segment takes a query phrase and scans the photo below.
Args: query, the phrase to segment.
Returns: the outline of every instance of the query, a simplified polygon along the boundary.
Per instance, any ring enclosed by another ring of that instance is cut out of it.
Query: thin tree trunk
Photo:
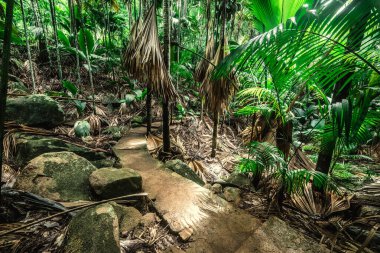
[[[281,119],[280,119],[277,127],[276,134],[276,145],[277,147],[284,155],[285,160],[287,160],[289,156],[292,141],[293,125],[291,121],[290,121],[283,123]]]
[[[58,45],[57,25],[56,21],[55,8],[55,4],[53,1],[55,0],[49,0],[50,10],[51,17],[53,28],[54,37],[55,43],[56,52],[58,71],[58,76],[61,82],[63,77],[62,72],[62,68],[61,64],[60,53]]]
[[[212,148],[211,157],[215,157],[216,155],[217,140],[218,134],[218,127],[219,117],[219,113],[217,109],[214,109],[214,124],[213,131],[212,144]],[[226,27],[226,0],[223,0],[222,11],[222,25],[220,29],[220,34],[221,52],[223,53],[225,48],[224,39]]]
[[[163,3],[164,28],[164,62],[167,68],[167,70],[170,75],[170,22],[169,18],[170,12],[170,0],[164,0]],[[163,152],[167,154],[170,153],[170,134],[169,123],[170,117],[169,106],[169,102],[167,99],[163,99],[162,105],[163,113]]]
[[[40,9],[39,3],[38,0],[35,0],[36,8],[37,9],[36,13],[38,26],[42,28],[43,34],[44,44],[40,37],[39,42],[39,53],[38,60],[45,64],[47,58],[50,67],[52,70],[53,66],[50,54],[48,47],[47,30],[42,19],[42,15]],[[34,11],[34,4],[33,6],[34,0],[32,0],[33,9]]]
[[[81,87],[81,73],[79,51],[78,40],[78,36],[77,25],[74,10],[74,4],[72,1],[74,0],[68,0],[69,4],[71,20],[72,33],[73,33],[75,49],[76,51],[76,62],[77,78],[77,82],[79,87]]]
[[[95,96],[95,92],[93,80],[92,69],[91,62],[88,49],[88,45],[86,33],[84,27],[82,27],[83,36],[85,44],[85,52],[87,64],[88,65],[89,79],[91,88],[92,96],[92,100],[93,114],[96,115]],[[82,1],[78,0],[78,6],[80,18],[81,22],[83,23],[81,11],[81,2]]]
[[[27,31],[27,27],[25,15],[23,0],[20,0],[20,6],[22,15],[24,34],[25,34],[27,50],[29,65],[30,72],[31,76],[33,89],[33,93],[34,93],[36,89],[36,85],[34,71],[33,66],[31,53],[29,41],[29,37]]]
[[[332,136],[328,136],[322,140],[323,146],[319,152],[316,166],[316,170],[327,174],[329,173],[334,151],[336,146],[336,142],[337,138],[335,134]],[[365,13],[360,21],[351,28],[348,36],[347,43],[347,47],[357,52],[360,48],[364,37],[365,30],[369,15],[369,13]],[[340,102],[344,99],[348,98],[350,89],[352,88],[352,76],[356,73],[353,71],[349,72],[335,84],[332,97],[332,104]],[[347,49],[346,54],[350,53]]]
[[[151,111],[152,95],[151,86],[149,83],[147,86],[146,107],[146,114],[147,132],[147,136],[149,135],[151,131],[152,117]]]
[[[8,82],[8,78],[10,54],[12,27],[13,14],[14,0],[8,0],[6,6],[6,13],[4,29],[3,52],[2,62],[1,69],[0,106],[1,110],[0,111],[0,203],[2,203],[1,188],[1,180],[3,175],[2,171],[3,159],[3,152],[4,148],[3,144],[4,134],[4,126],[6,109],[6,105]]]
[[[218,130],[219,114],[217,110],[215,110],[214,113],[213,131],[212,142],[212,148],[211,157],[215,157],[216,156],[217,140],[218,134]]]

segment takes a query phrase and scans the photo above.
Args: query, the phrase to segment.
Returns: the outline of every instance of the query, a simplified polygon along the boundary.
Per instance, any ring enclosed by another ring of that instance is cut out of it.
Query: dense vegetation
[[[224,131],[222,125],[229,125],[239,137],[245,152],[235,167],[240,171],[249,174],[255,187],[274,190],[279,204],[295,193],[306,199],[301,209],[308,210],[306,202],[320,202],[327,206],[332,204],[323,197],[354,189],[357,174],[364,175],[359,186],[378,172],[380,153],[380,2],[375,0],[298,0],[294,1],[272,0],[206,0],[202,1],[186,0],[139,1],[117,0],[44,0],[16,1],[0,1],[0,38],[3,42],[0,107],[5,108],[9,79],[13,82],[23,83],[34,93],[42,93],[68,101],[77,111],[73,119],[84,118],[90,122],[87,132],[94,135],[103,115],[96,105],[105,97],[111,97],[122,110],[143,115],[148,137],[152,131],[151,124],[157,117],[162,121],[162,147],[157,151],[160,160],[170,160],[177,152],[170,139],[170,126],[173,120],[183,120],[190,117],[211,118],[213,123],[213,134],[209,146],[211,158],[218,157],[218,134]],[[4,136],[4,108],[0,113],[0,137]]]

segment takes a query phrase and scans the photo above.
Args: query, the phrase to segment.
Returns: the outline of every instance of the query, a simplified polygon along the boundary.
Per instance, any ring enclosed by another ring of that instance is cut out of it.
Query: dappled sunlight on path
[[[129,136],[122,138],[114,148],[116,155],[120,158],[122,166],[131,168],[139,172],[143,179],[143,188],[154,202],[155,207],[162,217],[168,224],[171,230],[177,234],[186,229],[192,231],[192,236],[191,238],[194,242],[191,251],[201,247],[208,250],[203,252],[234,252],[239,246],[252,233],[262,223],[243,211],[235,208],[223,199],[217,196],[207,189],[165,168],[162,163],[151,157],[146,148],[146,140],[143,129],[139,128],[133,130]]]

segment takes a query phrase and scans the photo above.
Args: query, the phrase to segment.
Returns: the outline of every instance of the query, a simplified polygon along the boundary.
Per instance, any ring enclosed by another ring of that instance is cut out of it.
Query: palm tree
[[[163,119],[165,125],[164,127],[166,142],[169,135],[168,123],[169,121],[168,111],[165,112],[166,103],[177,96],[176,92],[172,83],[170,77],[165,60],[169,62],[168,58],[164,59],[161,51],[158,34],[156,15],[156,7],[154,3],[149,10],[140,28],[139,22],[136,22],[132,31],[133,34],[129,43],[127,49],[124,55],[124,59],[123,64],[130,76],[140,81],[140,82],[148,84],[148,94],[152,93],[163,99]],[[170,148],[170,144],[166,143],[166,148]],[[150,106],[147,102],[147,107],[151,107]]]
[[[203,96],[205,96],[207,105],[214,117],[213,120],[214,122],[213,127],[212,146],[211,157],[216,157],[217,139],[218,131],[219,115],[227,106],[228,101],[237,89],[235,76],[232,74],[227,77],[216,79],[212,79],[212,73],[214,70],[214,66],[220,63],[225,57],[228,53],[228,46],[226,32],[226,0],[224,0],[221,7],[222,15],[222,25],[220,31],[219,45],[217,50],[212,61],[213,65],[209,64],[203,80],[201,89]],[[233,74],[233,71],[228,72]]]
[[[363,41],[367,23],[370,16],[370,9],[366,9],[361,15],[361,19],[358,19],[352,26],[349,30],[345,52],[345,54],[350,54],[350,51],[359,51]],[[340,103],[348,98],[351,89],[353,84],[353,77],[355,73],[355,63],[351,62],[346,63],[342,61],[342,64],[354,65],[352,67],[348,66],[347,67],[352,69],[348,73],[344,73],[343,75],[334,86],[332,97],[332,104]],[[333,156],[334,151],[336,144],[337,136],[332,136],[334,137],[324,135],[326,138],[321,141],[325,143],[319,153],[317,162],[316,167],[317,170],[322,172],[328,174]],[[361,1],[355,0],[352,4],[360,4]]]
[[[164,49],[163,56],[165,65],[168,73],[170,73],[170,17],[171,7],[170,0],[163,0],[163,5],[164,27]],[[169,122],[170,124],[169,100],[168,98],[164,98],[162,102],[163,116],[163,150],[164,154],[170,154],[170,135]]]
[[[360,129],[364,119],[356,122],[357,126],[353,127],[349,118],[353,111],[351,102],[343,100],[337,103],[330,103],[328,99],[329,94],[336,94],[335,97],[345,89],[336,88],[334,93],[334,87],[338,87],[340,83],[349,84],[352,90],[355,81],[365,76],[379,75],[380,71],[375,67],[378,62],[378,57],[371,57],[376,50],[376,45],[379,41],[379,8],[374,1],[354,1],[343,3],[336,1],[329,1],[328,4],[320,5],[317,10],[311,10],[307,8],[301,8],[296,16],[273,28],[255,37],[232,52],[219,67],[216,76],[223,76],[223,73],[235,67],[240,71],[253,66],[265,66],[268,70],[273,83],[272,88],[275,92],[278,103],[282,102],[280,90],[286,91],[298,101],[313,91],[319,90],[322,117],[327,117],[330,138],[337,139],[345,128],[347,135],[355,129]],[[351,48],[350,41],[354,42],[357,48]],[[359,24],[355,33],[351,29]],[[348,122],[340,125],[336,122]],[[346,79],[349,72],[349,76],[350,82]],[[335,110],[338,108],[346,108],[343,110]],[[363,41],[361,47],[359,41]],[[324,100],[322,94],[326,95]]]
[[[8,0],[6,6],[6,15],[4,29],[3,52],[1,72],[0,102],[0,106],[2,109],[0,113],[0,183],[2,178],[2,169],[3,151],[4,127],[6,108],[6,104],[8,84],[10,54],[11,39],[12,33],[12,26],[13,14],[14,0]],[[0,203],[1,201],[1,187],[0,189]]]

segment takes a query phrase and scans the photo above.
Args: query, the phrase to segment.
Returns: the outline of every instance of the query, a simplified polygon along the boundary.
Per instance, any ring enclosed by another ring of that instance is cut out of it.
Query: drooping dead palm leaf
[[[206,102],[210,110],[214,112],[220,112],[227,107],[229,99],[230,99],[237,89],[237,80],[235,75],[231,72],[228,78],[213,79],[212,74],[214,70],[214,66],[213,65],[209,65],[204,79],[202,84],[201,91],[206,97]],[[227,39],[228,38],[224,37],[219,45],[212,62],[215,65],[218,65],[228,54],[228,44]]]
[[[166,101],[170,100],[178,96],[177,95],[166,66],[164,62],[158,36],[155,5],[152,6],[146,16],[141,29],[135,28],[137,33],[137,37],[132,39],[128,47],[125,57],[124,65],[129,73],[135,78],[141,82],[148,83],[155,94],[161,97]]]
[[[11,130],[4,135],[3,142],[3,153],[4,159],[5,161],[9,161],[12,156],[15,152],[16,150],[16,141],[15,134],[14,136],[15,131]]]
[[[138,66],[139,65],[133,64],[137,62],[131,60],[134,55],[135,55],[136,51],[137,40],[140,32],[142,28],[142,23],[141,18],[138,18],[134,25],[132,27],[130,34],[130,39],[126,50],[123,56],[123,65],[131,77],[132,77],[137,79],[138,73]]]
[[[211,65],[209,61],[211,61],[214,57],[215,52],[214,51],[215,44],[214,39],[212,36],[207,42],[207,44],[205,50],[205,59],[202,59],[197,65],[195,71],[194,77],[195,81],[202,83],[204,80],[206,76],[206,73],[210,65]]]

